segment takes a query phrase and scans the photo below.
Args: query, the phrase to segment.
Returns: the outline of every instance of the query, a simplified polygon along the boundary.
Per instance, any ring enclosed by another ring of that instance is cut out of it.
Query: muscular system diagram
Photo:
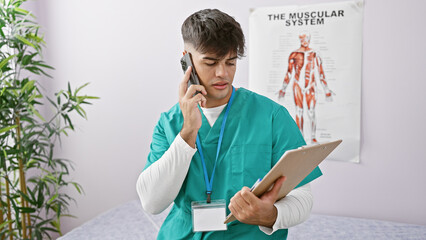
[[[332,101],[332,94],[334,94],[328,87],[325,77],[321,59],[317,52],[309,47],[311,37],[309,33],[303,33],[299,35],[301,47],[290,54],[288,61],[288,69],[281,89],[278,93],[278,100],[285,96],[287,86],[293,81],[293,92],[296,111],[295,116],[295,120],[301,132],[304,136],[304,105],[306,105],[307,111],[308,121],[307,125],[310,129],[311,134],[310,138],[305,137],[308,143],[317,143],[316,134],[316,122],[315,109],[317,101],[317,82],[319,81],[324,89],[326,100],[330,102]]]

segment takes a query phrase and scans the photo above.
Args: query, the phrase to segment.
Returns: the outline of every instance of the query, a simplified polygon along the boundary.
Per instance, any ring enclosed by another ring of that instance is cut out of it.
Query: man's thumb
[[[273,198],[275,201],[277,197],[283,183],[286,179],[286,177],[284,176],[282,176],[276,180],[272,189],[263,195],[268,198]]]

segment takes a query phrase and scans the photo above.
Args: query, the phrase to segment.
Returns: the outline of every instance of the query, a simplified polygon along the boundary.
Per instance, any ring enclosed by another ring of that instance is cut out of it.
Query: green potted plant
[[[64,188],[72,186],[81,194],[81,185],[68,179],[73,164],[68,160],[54,157],[54,147],[62,135],[74,129],[70,114],[74,112],[86,119],[86,113],[81,105],[89,104],[90,99],[98,98],[79,94],[87,84],[77,88],[73,91],[69,83],[67,89],[59,91],[53,98],[47,97],[41,90],[40,77],[45,76],[50,77],[46,71],[53,69],[42,60],[42,48],[46,45],[39,31],[41,27],[34,21],[35,17],[28,11],[20,7],[27,0],[0,0],[0,161],[0,239],[51,239],[53,235],[62,235],[60,222],[61,217],[68,216],[68,207],[74,199],[64,192]],[[50,117],[45,117],[40,114],[40,107],[46,102],[54,109]]]

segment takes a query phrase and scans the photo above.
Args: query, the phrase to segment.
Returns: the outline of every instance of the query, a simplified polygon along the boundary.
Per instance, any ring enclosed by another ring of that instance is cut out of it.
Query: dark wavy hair
[[[236,53],[239,58],[244,57],[245,47],[245,39],[240,24],[232,17],[227,14],[216,9],[205,9],[194,13],[187,18],[182,25],[181,31],[184,42],[192,44],[196,50],[202,53],[211,53],[220,58],[225,57],[229,52]]]

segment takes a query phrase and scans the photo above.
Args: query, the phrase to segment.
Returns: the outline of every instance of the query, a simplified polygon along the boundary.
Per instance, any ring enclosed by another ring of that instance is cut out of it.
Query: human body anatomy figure
[[[304,101],[306,102],[308,119],[309,120],[308,125],[310,127],[311,133],[310,139],[311,143],[317,143],[316,134],[316,122],[315,109],[317,101],[317,81],[319,80],[324,89],[327,102],[328,101],[332,101],[332,94],[334,94],[328,87],[325,77],[322,61],[318,53],[309,47],[311,35],[309,34],[301,34],[299,37],[301,44],[300,48],[291,53],[288,60],[288,69],[281,89],[278,94],[278,100],[285,96],[287,86],[290,84],[290,81],[294,80],[293,88],[294,100],[296,109],[295,120],[302,134],[304,135]]]

